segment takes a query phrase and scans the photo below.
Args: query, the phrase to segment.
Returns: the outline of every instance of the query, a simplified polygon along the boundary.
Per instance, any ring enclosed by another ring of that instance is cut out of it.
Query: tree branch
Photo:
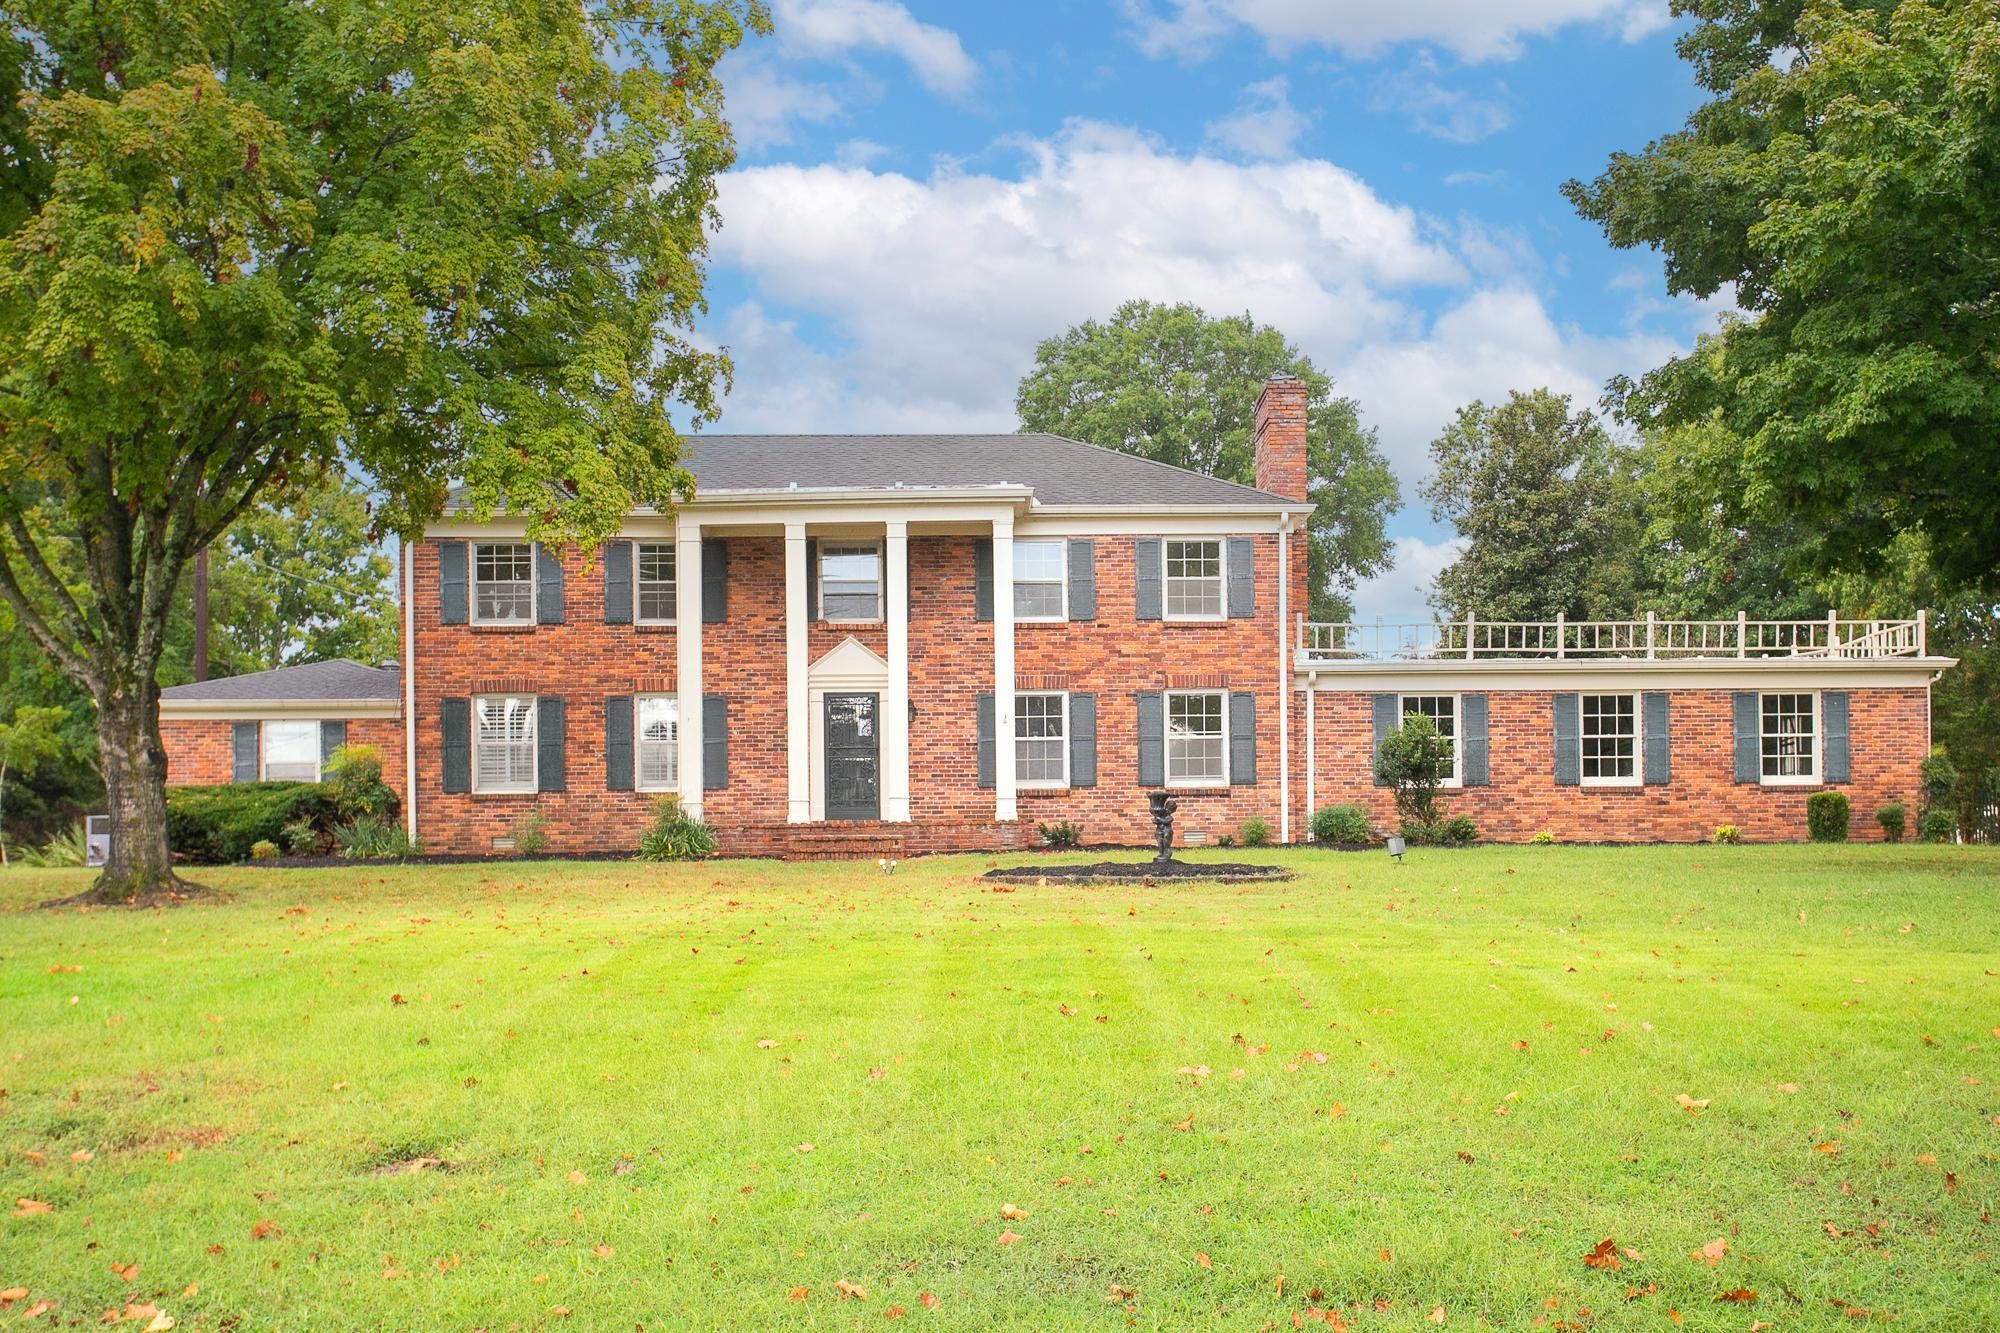
[[[36,643],[94,695],[102,692],[103,678],[89,661],[52,631],[20,586],[15,573],[4,549],[0,549],[0,598],[12,611],[16,620]]]

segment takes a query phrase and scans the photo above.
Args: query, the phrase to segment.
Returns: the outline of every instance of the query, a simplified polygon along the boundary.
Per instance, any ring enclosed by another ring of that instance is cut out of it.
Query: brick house
[[[1877,802],[1912,799],[1928,738],[1928,683],[1948,661],[1924,653],[1922,622],[1621,622],[1615,625],[1439,625],[1420,640],[1306,622],[1306,386],[1279,378],[1256,405],[1256,487],[1244,487],[1050,435],[702,436],[691,442],[697,495],[669,514],[635,511],[618,537],[592,552],[529,543],[522,519],[447,512],[401,557],[403,663],[392,713],[342,716],[276,671],[258,690],[297,695],[233,717],[216,681],[167,691],[161,707],[174,782],[245,776],[246,724],[303,719],[390,724],[406,819],[431,851],[503,851],[524,816],[539,810],[552,851],[631,849],[658,794],[670,793],[715,827],[725,853],[864,855],[1033,845],[1038,822],[1075,821],[1089,842],[1148,842],[1145,790],[1173,788],[1185,841],[1209,841],[1261,816],[1279,841],[1303,840],[1314,807],[1353,800],[1388,826],[1388,793],[1371,782],[1371,746],[1408,711],[1429,714],[1455,739],[1452,803],[1492,838],[1703,839],[1725,821],[1765,839],[1802,837],[1804,794],[1824,784],[1850,789],[1862,836]]]

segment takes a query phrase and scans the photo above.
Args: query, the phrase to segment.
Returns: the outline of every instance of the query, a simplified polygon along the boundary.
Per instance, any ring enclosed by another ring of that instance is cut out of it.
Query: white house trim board
[[[1925,688],[1938,672],[1956,663],[1950,658],[1898,658],[1870,661],[1790,658],[1593,661],[1539,659],[1481,660],[1426,659],[1396,662],[1321,663],[1295,669],[1295,679],[1301,687],[1325,691],[1394,692],[1412,694],[1476,691],[1547,691],[1617,693],[1653,690],[1752,690],[1778,692],[1826,689]]]
[[[809,690],[808,639],[809,624],[808,543],[803,523],[789,523],[785,531],[786,668],[787,690],[787,777],[788,823],[803,823],[813,819],[811,769],[811,700]]]
[[[1015,751],[1013,746],[1016,678],[1014,633],[1013,526],[1011,519],[994,522],[992,531],[994,716],[995,820],[1009,823],[1018,817]]]
[[[681,702],[677,721],[680,804],[692,818],[701,819],[704,797],[703,729],[705,712],[702,673],[703,584],[701,529],[699,523],[683,519],[676,531],[677,623],[675,637],[676,665],[676,695]]]
[[[158,705],[161,719],[235,721],[397,719],[405,715],[401,700],[373,698],[357,700],[325,699],[269,701],[206,700],[177,702],[163,698]]]
[[[850,635],[816,661],[807,672],[807,700],[809,747],[809,818],[813,823],[825,820],[825,735],[824,701],[827,694],[874,693],[882,698],[877,717],[881,747],[878,789],[882,797],[884,818],[888,817],[889,764],[886,716],[890,691],[890,663]],[[908,779],[906,747],[901,784],[907,806]],[[907,701],[904,706],[905,733],[907,737]]]
[[[884,604],[888,657],[880,720],[882,817],[887,822],[907,822],[910,818],[909,731],[909,573],[907,524],[897,518],[887,521],[884,545]]]

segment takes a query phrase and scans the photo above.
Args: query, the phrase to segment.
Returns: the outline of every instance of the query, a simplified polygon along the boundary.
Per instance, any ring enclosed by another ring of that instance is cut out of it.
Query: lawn
[[[31,905],[84,887],[82,871],[0,875],[0,1288],[22,1288],[0,1320],[81,1325],[155,1305],[183,1329],[865,1327],[899,1316],[924,1327],[1292,1327],[1325,1311],[1353,1328],[1751,1328],[2000,1328],[2000,1236],[1986,1219],[2000,1176],[2000,854],[1949,848],[1513,848],[1423,854],[1235,853],[1293,864],[1301,877],[1276,886],[991,890],[982,857],[908,862],[891,878],[871,866],[550,864],[208,873],[228,899],[160,912],[48,912]]]

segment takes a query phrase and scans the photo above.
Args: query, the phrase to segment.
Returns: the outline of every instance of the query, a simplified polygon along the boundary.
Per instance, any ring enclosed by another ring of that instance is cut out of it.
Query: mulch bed
[[[985,872],[983,878],[1004,883],[1037,883],[1045,881],[1069,884],[1116,883],[1131,884],[1155,884],[1163,882],[1189,882],[1260,883],[1296,879],[1296,871],[1269,864],[1170,862],[1163,865],[1149,860],[1137,862],[1108,861],[1086,864],[1004,867]]]

